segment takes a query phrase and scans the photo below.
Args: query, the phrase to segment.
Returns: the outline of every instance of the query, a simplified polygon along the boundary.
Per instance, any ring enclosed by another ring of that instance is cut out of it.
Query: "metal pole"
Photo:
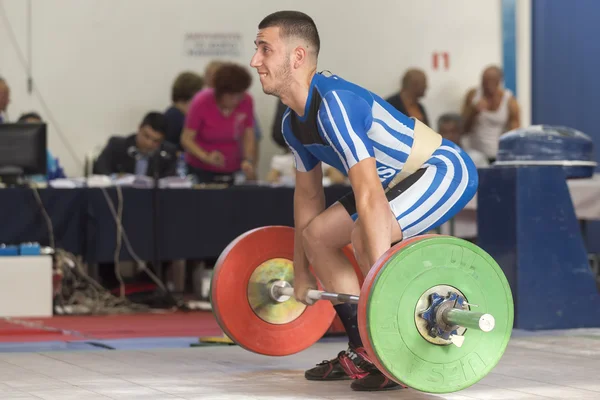
[[[453,308],[454,309],[449,309],[443,312],[443,318],[448,325],[456,325],[468,328],[477,329],[486,332],[493,330],[495,325],[495,320],[492,315]]]
[[[308,299],[313,300],[335,300],[343,303],[347,303],[358,304],[359,300],[359,296],[354,295],[344,294],[331,293],[322,291],[314,290],[309,290],[307,294]],[[294,297],[294,291],[293,287],[288,286],[282,287],[277,285],[274,289],[277,294],[280,295]]]

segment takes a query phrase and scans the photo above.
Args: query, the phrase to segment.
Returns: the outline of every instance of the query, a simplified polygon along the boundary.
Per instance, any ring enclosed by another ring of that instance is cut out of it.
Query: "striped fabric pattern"
[[[295,158],[297,170],[303,172],[311,171],[321,161],[337,168],[347,175],[350,169],[364,159],[375,158],[379,177],[384,188],[401,171],[411,151],[414,139],[414,121],[394,109],[378,96],[340,78],[316,75],[311,84],[312,95],[318,93],[321,102],[314,117],[323,143],[303,143],[292,133],[291,110],[285,112],[282,123],[283,135]],[[478,184],[477,171],[471,159],[461,148],[444,139],[442,144],[423,167],[427,168],[426,172],[407,189],[400,192],[398,196],[390,200],[390,206],[406,238],[420,234],[441,225],[463,208],[474,195]],[[353,215],[353,220],[359,216]]]

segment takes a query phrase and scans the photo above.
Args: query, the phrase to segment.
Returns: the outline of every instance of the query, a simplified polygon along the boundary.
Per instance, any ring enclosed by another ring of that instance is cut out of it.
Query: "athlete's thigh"
[[[388,192],[390,206],[403,233],[403,239],[424,233],[441,225],[458,213],[472,198],[475,194],[478,182],[477,171],[470,159],[464,157],[460,150],[452,146],[442,145],[433,155],[423,168],[414,173]]]
[[[342,248],[351,242],[351,233],[355,223],[348,213],[340,203],[336,202],[312,220],[309,224],[307,228],[309,230],[308,234],[313,238],[318,241],[320,246],[331,248]]]
[[[354,229],[352,235],[352,242],[355,247],[362,249],[362,243],[364,243],[366,239],[362,230],[362,223],[358,215],[355,200],[354,193],[350,193],[338,201],[344,208],[347,213],[355,223]],[[396,217],[391,209],[388,214],[391,221],[391,243],[399,241],[402,239],[402,233],[397,223]],[[388,203],[390,199],[388,196]]]

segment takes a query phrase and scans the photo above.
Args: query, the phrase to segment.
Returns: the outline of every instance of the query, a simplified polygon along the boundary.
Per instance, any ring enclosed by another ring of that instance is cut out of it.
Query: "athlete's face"
[[[280,27],[270,27],[268,28],[259,30],[255,41],[256,47],[256,51],[250,62],[251,67],[256,68],[260,78],[264,93],[277,96],[280,96],[289,84],[291,74],[290,55],[285,40],[281,38],[279,33]]]

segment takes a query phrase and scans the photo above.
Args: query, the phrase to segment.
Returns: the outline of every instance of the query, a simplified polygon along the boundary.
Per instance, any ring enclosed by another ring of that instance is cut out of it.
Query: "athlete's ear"
[[[305,63],[308,56],[308,54],[306,48],[302,46],[298,46],[294,49],[293,54],[293,64],[295,69],[299,68],[301,66]]]

